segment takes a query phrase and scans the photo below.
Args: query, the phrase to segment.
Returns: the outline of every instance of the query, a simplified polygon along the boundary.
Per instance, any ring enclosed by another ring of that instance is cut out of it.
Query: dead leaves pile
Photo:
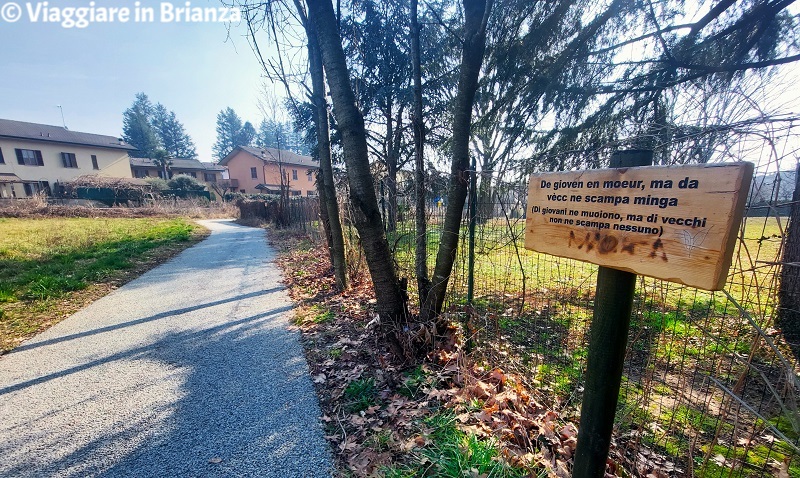
[[[570,477],[569,468],[577,442],[577,430],[575,426],[561,419],[558,414],[539,403],[514,375],[504,373],[499,367],[486,373],[478,367],[470,366],[462,359],[462,365],[452,379],[454,387],[447,390],[432,390],[428,396],[447,400],[447,406],[454,410],[461,429],[478,437],[495,438],[505,459],[513,465],[530,470],[532,475],[539,475],[542,470],[546,470],[549,476]]]

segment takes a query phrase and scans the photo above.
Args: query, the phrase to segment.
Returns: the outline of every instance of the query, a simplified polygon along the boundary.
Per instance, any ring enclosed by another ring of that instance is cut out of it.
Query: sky
[[[6,21],[16,13],[4,0],[0,2],[0,118],[62,126],[61,112],[56,105],[61,105],[67,127],[71,130],[116,136],[122,135],[122,114],[132,103],[137,92],[145,92],[153,103],[160,102],[175,113],[194,141],[201,161],[212,161],[212,145],[216,138],[216,115],[229,105],[245,120],[257,126],[263,116],[258,106],[264,80],[260,66],[245,37],[243,25],[232,25],[230,35],[226,23],[186,23],[162,22],[160,1],[140,0],[140,8],[155,8],[153,22],[122,22],[94,23],[84,28],[66,28],[60,23],[43,23],[41,17],[32,22],[25,1],[15,0],[22,10],[20,19],[12,23]],[[136,0],[95,0],[96,7],[127,7],[134,13]],[[46,7],[90,7],[90,0],[49,0]],[[190,3],[194,7],[220,6],[213,0],[196,0]],[[185,1],[173,0],[172,7],[185,7]],[[29,2],[34,9],[39,3],[44,9],[44,2]],[[280,89],[275,87],[276,94],[281,95]]]

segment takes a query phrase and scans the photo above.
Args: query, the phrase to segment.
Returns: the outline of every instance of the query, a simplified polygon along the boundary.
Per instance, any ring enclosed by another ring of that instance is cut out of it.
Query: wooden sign
[[[529,182],[525,240],[525,248],[540,252],[590,262],[600,265],[709,290],[719,290],[724,287],[739,226],[753,173],[753,163],[742,162],[704,165],[643,167],[532,174]]]

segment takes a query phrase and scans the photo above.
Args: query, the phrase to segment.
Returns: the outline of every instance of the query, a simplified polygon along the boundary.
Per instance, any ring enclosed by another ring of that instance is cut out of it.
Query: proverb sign
[[[753,172],[753,164],[744,162],[723,164],[664,167],[642,167],[533,174],[529,181],[525,241],[525,248],[540,252],[584,261],[709,290],[720,290],[724,286],[738,229]]]

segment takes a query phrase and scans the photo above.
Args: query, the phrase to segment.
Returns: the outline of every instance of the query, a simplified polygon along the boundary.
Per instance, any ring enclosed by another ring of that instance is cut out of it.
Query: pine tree
[[[151,119],[151,124],[163,148],[171,158],[194,158],[197,156],[195,146],[191,138],[186,132],[182,123],[178,120],[174,111],[168,111],[164,105],[159,103],[155,105]]]
[[[273,120],[262,119],[255,140],[255,144],[260,147],[267,147],[291,151],[303,155],[310,155],[311,153],[307,140],[302,133],[295,129],[291,122],[281,122]]]
[[[262,119],[262,121],[260,122],[257,134],[255,138],[255,145],[262,148],[267,147],[272,147],[271,140],[271,125],[272,121],[267,121],[266,119]]]
[[[287,149],[286,140],[285,128],[283,124],[274,120],[269,120],[263,119],[259,127],[259,131],[256,140],[256,144],[259,146],[280,149]]]
[[[133,105],[123,113],[123,139],[130,144],[138,149],[130,155],[137,157],[152,157],[155,151],[160,147],[159,140],[153,128],[150,120],[154,112],[154,108],[148,97],[143,93],[137,93]]]
[[[232,108],[228,107],[220,112],[217,117],[217,139],[212,148],[217,160],[220,161],[236,147],[250,145],[255,135],[255,130],[252,125],[248,122],[243,125],[241,119]]]
[[[246,121],[236,137],[236,142],[235,146],[248,146],[252,145],[254,140],[256,136],[256,131],[252,124],[248,121]]]

